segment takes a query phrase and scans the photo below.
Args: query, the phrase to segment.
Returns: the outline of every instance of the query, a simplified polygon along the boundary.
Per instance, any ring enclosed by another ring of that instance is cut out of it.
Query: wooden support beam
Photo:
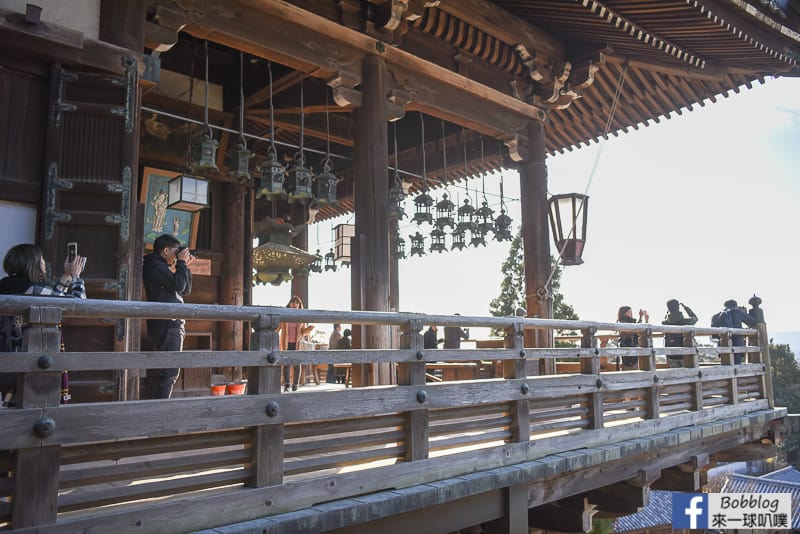
[[[626,482],[618,482],[582,494],[588,502],[595,506],[597,510],[607,514],[613,514],[626,515],[636,513],[643,507],[647,505],[647,490],[642,487],[631,486]]]
[[[536,528],[560,532],[588,532],[592,530],[592,517],[596,514],[595,506],[589,503],[588,499],[564,500],[545,504],[528,510],[528,528]]]
[[[711,456],[711,460],[717,462],[755,461],[770,458],[774,458],[777,454],[777,447],[771,442],[765,443],[748,443],[736,448],[718,452]]]

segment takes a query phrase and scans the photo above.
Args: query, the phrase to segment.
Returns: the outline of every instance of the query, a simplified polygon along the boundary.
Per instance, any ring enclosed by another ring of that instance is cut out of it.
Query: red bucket
[[[235,383],[231,383],[227,384],[227,395],[240,395],[245,393],[246,383],[242,382],[237,382]]]
[[[210,388],[212,397],[213,396],[222,396],[226,394],[227,385],[223,384],[219,384],[217,385],[211,385]]]

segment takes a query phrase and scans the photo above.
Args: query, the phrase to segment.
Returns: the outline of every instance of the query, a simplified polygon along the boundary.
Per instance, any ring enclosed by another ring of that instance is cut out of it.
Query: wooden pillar
[[[389,275],[388,186],[387,174],[388,162],[387,103],[386,99],[388,73],[383,59],[369,54],[362,64],[362,105],[354,110],[354,124],[355,226],[355,234],[359,237],[358,248],[359,258],[354,258],[360,267],[360,280],[353,278],[351,283],[362,287],[360,303],[353,302],[354,306],[361,305],[363,310],[378,311],[389,311]],[[385,326],[367,326],[362,329],[364,348],[382,349],[390,346],[389,328]],[[369,374],[370,383],[394,383],[390,364],[373,365],[373,372]],[[356,377],[360,373],[354,372],[354,387]]]
[[[243,184],[227,183],[222,188],[223,218],[226,238],[222,240],[223,259],[220,273],[218,293],[218,300],[219,304],[239,306],[243,305],[245,241],[245,226],[244,222],[245,206],[245,188]],[[219,341],[217,346],[218,350],[243,350],[243,324],[239,321],[220,321],[218,328]],[[232,372],[232,378],[236,380],[241,379],[241,368],[234,368]]]
[[[528,159],[519,166],[521,207],[522,239],[524,263],[527,313],[529,317],[553,318],[551,288],[546,286],[550,274],[551,266],[550,243],[548,220],[547,175],[545,145],[545,128],[543,122],[531,121],[528,125]],[[526,346],[541,347],[554,347],[552,330],[526,331]],[[547,359],[542,361],[538,370],[546,374],[555,373],[554,360]],[[540,289],[546,289],[549,295],[542,298]],[[537,369],[528,369],[529,375]]]

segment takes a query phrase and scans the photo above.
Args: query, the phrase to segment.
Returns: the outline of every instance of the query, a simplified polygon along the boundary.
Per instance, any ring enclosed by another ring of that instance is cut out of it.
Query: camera
[[[189,254],[196,257],[197,253],[196,252],[198,251],[194,250],[189,250]],[[184,250],[188,248],[188,247],[183,246],[185,247],[179,247],[178,249],[178,253],[180,253]]]
[[[77,256],[77,246],[78,246],[76,242],[68,242],[67,245],[67,252],[68,262],[73,263]]]

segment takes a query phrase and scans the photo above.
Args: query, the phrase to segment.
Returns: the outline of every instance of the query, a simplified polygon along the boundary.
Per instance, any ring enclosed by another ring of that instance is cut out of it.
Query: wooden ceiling
[[[738,91],[771,76],[800,75],[800,8],[797,0],[780,3],[751,0],[443,0],[439,2],[376,0],[320,0],[239,2],[227,0],[214,6],[198,0],[174,3],[167,0],[154,0],[149,11],[149,26],[181,26],[177,45],[161,55],[163,68],[199,76],[202,57],[197,57],[198,41],[206,37],[212,42],[211,69],[225,88],[225,106],[220,123],[238,127],[238,48],[246,52],[245,88],[246,102],[245,132],[269,138],[270,132],[266,60],[272,60],[276,142],[298,146],[301,124],[312,164],[317,166],[329,140],[336,170],[345,178],[340,190],[341,207],[322,210],[320,217],[329,217],[352,209],[352,187],[348,178],[352,148],[351,106],[337,107],[331,88],[332,68],[312,55],[292,57],[277,47],[269,29],[277,14],[294,13],[281,27],[283,40],[320,38],[321,34],[300,35],[298,30],[318,30],[327,21],[419,58],[486,87],[503,98],[507,95],[546,113],[546,148],[549,154],[572,150],[609,134],[617,135]],[[425,170],[432,183],[464,179],[468,175],[514,163],[514,125],[499,135],[457,115],[437,112],[424,102],[411,99],[397,124],[399,167],[418,188],[422,169],[422,137],[418,110],[426,113]],[[348,37],[330,40],[340,56],[347,56]],[[494,103],[487,99],[473,111],[486,114]],[[264,24],[264,35],[249,27],[253,18]],[[267,142],[253,143],[256,153],[266,155]],[[304,86],[304,114],[300,115],[299,82]],[[390,128],[390,163],[394,158],[393,134]],[[510,152],[491,137],[500,138],[513,148]],[[290,158],[295,150],[283,145],[281,149]],[[308,17],[297,17],[297,8],[309,11]],[[445,173],[443,149],[449,165]],[[465,144],[468,162],[464,168]]]

